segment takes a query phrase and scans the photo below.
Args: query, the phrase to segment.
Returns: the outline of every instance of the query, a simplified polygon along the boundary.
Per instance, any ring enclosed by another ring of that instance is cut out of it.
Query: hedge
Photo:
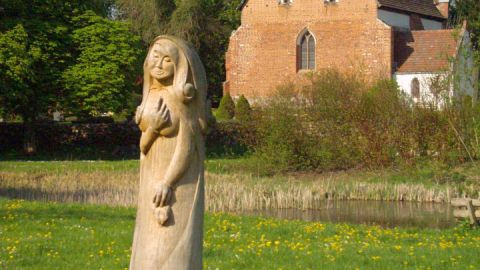
[[[140,138],[140,131],[137,125],[131,122],[115,123],[67,123],[48,122],[36,124],[36,137],[39,152],[54,152],[62,149],[66,146],[83,146],[105,148],[111,148],[127,146],[137,146]],[[222,149],[226,151],[232,151],[239,148],[248,149],[254,142],[254,131],[239,123],[233,122],[216,123],[211,129],[206,140],[207,148],[217,149]],[[20,123],[0,123],[0,152],[9,151],[22,151],[24,132],[24,126]]]

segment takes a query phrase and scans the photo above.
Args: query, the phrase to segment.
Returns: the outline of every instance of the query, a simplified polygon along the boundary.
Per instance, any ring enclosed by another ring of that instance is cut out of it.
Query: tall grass
[[[372,182],[356,181],[348,175],[340,174],[333,175],[305,180],[294,176],[286,177],[279,177],[275,179],[249,176],[250,175],[209,175],[206,192],[208,209],[212,211],[225,211],[248,210],[275,208],[317,209],[322,201],[331,199],[346,200],[374,200],[428,202],[448,202],[450,198],[462,196],[480,196],[479,188],[474,185],[463,186],[435,185],[429,186],[424,184],[408,183],[398,183],[386,181]]]
[[[359,172],[339,172],[334,173],[315,175],[293,175],[269,177],[262,177],[249,174],[226,174],[206,173],[206,207],[208,211],[224,211],[253,210],[271,208],[287,208],[314,209],[319,207],[321,201],[334,199],[351,200],[380,200],[424,202],[448,202],[450,198],[468,196],[476,198],[480,196],[479,179],[464,179],[456,180],[453,176],[447,179],[434,177],[430,180],[416,183],[414,179],[406,181],[397,179],[388,173],[371,173],[366,175]],[[67,202],[74,202],[120,206],[136,206],[136,201],[139,175],[136,171],[128,170],[118,172],[112,171],[97,171],[65,170],[63,171],[28,172],[0,172],[0,196],[33,200]]]
[[[0,196],[33,200],[65,202],[73,202],[125,206],[134,206],[137,195],[137,181],[138,177],[137,173],[129,172],[121,172],[121,173],[102,171],[90,172],[75,171],[68,171],[48,173],[38,173],[28,172],[16,173],[0,172]]]

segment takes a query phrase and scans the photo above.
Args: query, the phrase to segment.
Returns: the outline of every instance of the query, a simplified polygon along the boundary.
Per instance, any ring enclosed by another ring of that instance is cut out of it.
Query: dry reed
[[[468,195],[480,197],[480,191],[444,185],[427,186],[422,184],[401,184],[384,182],[380,183],[359,182],[349,179],[343,179],[341,174],[327,177],[319,176],[312,179],[300,176],[278,177],[259,177],[243,174],[222,174],[206,173],[206,206],[208,211],[227,211],[250,210],[284,208],[313,209],[319,207],[321,201],[329,199],[350,200],[375,200],[429,202],[448,202],[450,198]],[[43,173],[22,173],[0,172],[0,196],[32,200],[66,202],[128,206],[135,206],[137,193],[138,173],[133,171],[121,172],[92,172],[71,171],[67,172]]]

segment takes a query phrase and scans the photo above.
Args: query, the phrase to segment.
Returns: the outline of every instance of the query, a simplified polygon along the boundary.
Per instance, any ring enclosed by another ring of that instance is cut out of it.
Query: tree
[[[58,99],[62,93],[62,72],[73,62],[71,33],[73,29],[71,18],[88,9],[92,9],[103,14],[107,14],[109,1],[95,0],[73,0],[69,1],[53,0],[49,1],[43,0],[0,0],[0,5],[3,9],[0,15],[2,20],[0,27],[0,80],[2,84],[0,88],[0,105],[6,115],[20,115],[25,125],[25,133],[24,148],[25,152],[31,154],[36,151],[35,136],[35,124],[40,115],[45,115],[58,106]]]
[[[209,97],[216,106],[220,100],[223,92],[223,83],[225,80],[225,54],[228,47],[229,38],[231,34],[240,24],[240,13],[237,8],[241,0],[217,0],[215,1],[204,1],[202,5],[202,9],[207,14],[204,25],[204,29],[200,37],[200,44],[199,53],[206,66],[207,77],[209,86]]]
[[[173,13],[169,21],[168,29],[168,33],[179,37],[190,42],[198,50],[200,49],[201,37],[205,29],[207,18],[207,14],[205,14],[202,5],[202,0],[178,0],[175,11]]]
[[[129,20],[131,29],[140,36],[146,47],[157,35],[164,34],[167,32],[167,27],[171,14],[175,8],[175,4],[173,0],[117,0],[116,2],[118,6],[118,14],[121,19]]]
[[[241,0],[215,0],[211,1],[201,0],[166,0],[162,1],[156,0],[117,0],[121,16],[132,21],[132,30],[141,34],[144,44],[149,44],[157,34],[170,34],[180,37],[192,43],[199,54],[205,67],[209,86],[208,95],[216,106],[222,95],[222,84],[225,79],[225,60],[224,56],[228,45],[228,40],[232,30],[236,29],[240,23],[240,12],[236,9]]]
[[[137,69],[141,66],[142,54],[140,38],[130,32],[128,23],[118,21],[114,21],[98,16],[92,10],[72,19],[76,28],[73,32],[73,43],[78,50],[75,64],[66,69],[62,75],[65,87],[65,94],[64,105],[71,113],[81,116],[97,116],[106,112],[120,112],[126,105],[134,89],[135,77],[142,72]]]
[[[480,78],[480,5],[478,0],[458,0],[453,2],[455,3],[452,8],[453,16],[457,24],[461,24],[463,21],[467,21],[467,26],[471,36],[473,48],[474,50],[476,67],[479,67],[479,76]],[[480,90],[480,84],[479,86],[479,92]]]
[[[465,19],[467,22],[468,28],[471,33],[472,40],[474,47],[478,51],[480,49],[479,45],[480,39],[480,6],[477,0],[457,0],[452,10],[456,18],[458,24],[462,23]]]
[[[233,100],[228,92],[226,92],[222,98],[216,114],[217,118],[221,120],[229,120],[233,118],[235,113],[235,105],[233,101]]]
[[[244,95],[241,95],[238,100],[235,107],[235,119],[240,122],[247,122],[251,120],[251,109],[250,105],[248,101],[245,97]]]
[[[36,117],[36,108],[48,101],[48,96],[38,96],[31,107],[27,105],[28,101],[35,98],[37,91],[28,86],[35,83],[34,63],[43,56],[39,48],[33,45],[29,47],[28,40],[28,35],[23,26],[20,24],[0,35],[0,78],[1,82],[0,89],[0,107],[2,107],[2,114],[8,112],[11,114],[20,114],[26,124],[26,137],[24,149],[27,153],[31,153],[35,151],[35,147],[34,134],[32,130],[32,124]]]

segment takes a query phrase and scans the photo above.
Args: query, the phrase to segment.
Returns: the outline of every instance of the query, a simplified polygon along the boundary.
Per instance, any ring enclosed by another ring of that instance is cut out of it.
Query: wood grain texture
[[[206,85],[205,72],[197,54],[183,41],[169,36],[160,36],[155,39],[150,48],[144,66],[144,89],[142,102],[137,110],[136,121],[142,131],[140,146],[142,151],[140,161],[140,182],[137,213],[130,266],[132,270],[148,270],[152,269],[173,270],[193,270],[202,269],[203,224],[204,206],[204,163],[205,155],[204,144]]]

